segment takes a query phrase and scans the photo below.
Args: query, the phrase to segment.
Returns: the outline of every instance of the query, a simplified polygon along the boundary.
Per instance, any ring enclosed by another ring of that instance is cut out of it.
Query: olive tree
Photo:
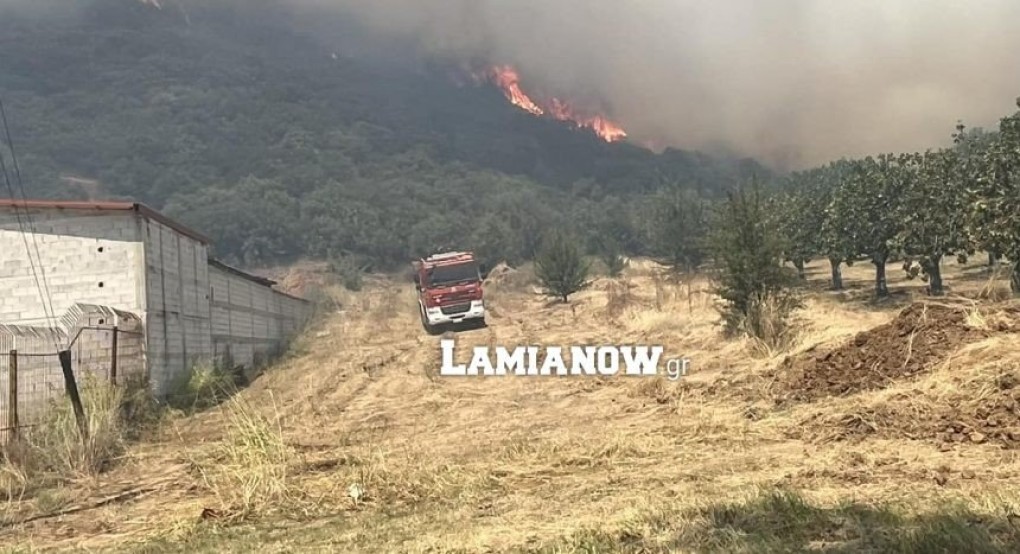
[[[963,257],[971,250],[971,242],[968,224],[968,197],[965,187],[966,177],[960,154],[949,149],[904,156],[904,170],[911,173],[911,178],[904,180],[904,187],[898,208],[901,227],[900,242],[904,251],[908,256],[917,258],[922,272],[929,283],[929,293],[936,296],[945,294],[940,264],[945,256],[956,255]]]
[[[899,249],[898,240],[903,225],[900,216],[902,193],[907,187],[912,174],[908,167],[908,157],[901,155],[883,154],[877,157],[870,157],[852,162],[847,179],[837,192],[832,208],[840,215],[843,231],[847,233],[853,255],[867,257],[876,268],[875,293],[878,298],[889,296],[885,266],[893,254]]]
[[[979,222],[980,233],[985,247],[1003,254],[1010,260],[1012,267],[1010,283],[1013,292],[1020,294],[1020,112],[1001,120],[999,135],[990,141],[984,153],[978,186],[980,195],[973,205],[975,219]]]
[[[832,290],[843,290],[843,281],[841,267],[844,262],[851,266],[856,255],[854,238],[855,226],[844,212],[839,209],[837,199],[851,174],[852,164],[845,159],[827,165],[817,175],[820,183],[815,187],[816,201],[822,214],[822,223],[818,238],[821,254],[827,258],[830,264]]]

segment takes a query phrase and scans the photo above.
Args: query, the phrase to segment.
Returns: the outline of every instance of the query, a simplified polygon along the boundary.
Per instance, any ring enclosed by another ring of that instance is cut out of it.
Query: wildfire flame
[[[515,70],[508,66],[499,66],[489,69],[488,76],[492,82],[501,88],[508,100],[513,104],[526,111],[539,116],[544,114],[544,110],[537,105],[520,87],[519,80],[519,76]]]
[[[512,104],[534,115],[551,117],[558,120],[572,123],[579,127],[590,129],[607,142],[615,142],[627,138],[627,133],[617,124],[600,115],[587,115],[580,112],[568,103],[555,97],[545,101],[535,101],[521,89],[519,74],[512,66],[498,65],[475,75],[476,82],[488,81],[499,87]]]

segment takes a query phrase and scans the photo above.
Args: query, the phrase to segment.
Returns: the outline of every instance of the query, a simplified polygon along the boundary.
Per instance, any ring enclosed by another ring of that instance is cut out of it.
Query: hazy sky
[[[958,118],[973,126],[991,126],[1016,109],[1015,100],[1020,94],[1020,2],[1013,0],[856,0],[843,2],[811,0],[291,0],[298,3],[333,6],[383,36],[412,40],[424,57],[454,60],[476,59],[517,65],[527,86],[602,104],[635,138],[679,147],[730,150],[785,167],[819,163],[835,157],[924,148],[946,144]]]

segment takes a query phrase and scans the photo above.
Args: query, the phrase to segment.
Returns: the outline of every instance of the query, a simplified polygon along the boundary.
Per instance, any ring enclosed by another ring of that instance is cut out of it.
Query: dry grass
[[[176,437],[134,452],[139,462],[115,471],[109,480],[134,480],[185,460],[199,469],[173,474],[173,483],[155,497],[107,507],[110,529],[94,530],[90,512],[0,533],[0,540],[14,544],[134,551],[557,552],[784,552],[809,550],[894,552],[1009,551],[1020,495],[1012,485],[1020,471],[1020,456],[987,443],[959,443],[944,451],[938,436],[918,434],[949,409],[972,410],[994,398],[1019,358],[1015,333],[964,346],[922,379],[875,391],[781,408],[769,401],[780,357],[807,355],[892,319],[898,306],[866,304],[849,293],[812,292],[798,316],[802,326],[783,351],[756,357],[752,340],[722,338],[714,297],[705,281],[671,282],[645,261],[634,260],[619,280],[601,279],[566,305],[550,304],[523,284],[487,287],[492,309],[489,329],[457,334],[459,356],[480,345],[629,343],[663,345],[668,357],[690,357],[693,373],[682,379],[445,379],[436,377],[439,339],[421,332],[409,285],[370,279],[361,293],[339,292],[341,311],[321,321],[288,357],[222,408],[176,420]],[[985,302],[973,305],[969,325],[995,330],[1002,310]],[[953,268],[945,273],[955,292],[976,297],[982,284],[960,279]],[[847,282],[868,287],[869,266],[848,269]],[[197,524],[204,507],[231,517]],[[826,263],[808,267],[815,280],[828,276]],[[65,528],[79,529],[81,539],[60,534]],[[1,476],[17,490],[18,476]],[[892,271],[892,288],[905,286]],[[75,489],[74,497],[99,494]]]
[[[130,442],[144,436],[158,425],[162,414],[139,379],[127,375],[124,386],[116,387],[99,381],[89,373],[78,385],[85,417],[83,433],[69,400],[63,398],[52,405],[40,425],[21,430],[20,436],[4,445],[0,462],[0,494],[4,502],[1,514],[4,522],[19,521],[34,512],[45,514],[55,513],[76,499],[70,488],[83,487],[88,488],[101,479],[103,474],[115,468],[124,461]]]
[[[203,459],[194,459],[193,463],[200,475],[203,483],[218,501],[220,510],[223,514],[242,519],[258,513],[287,509],[294,495],[290,481],[289,469],[294,453],[284,442],[278,418],[273,418],[256,409],[247,401],[241,398],[235,398],[222,407],[227,423],[227,436]]]
[[[101,472],[124,451],[127,428],[121,416],[121,411],[124,404],[124,389],[101,383],[90,374],[79,385],[85,417],[86,438],[83,437],[69,399],[61,399],[48,410],[46,417],[40,426],[24,430],[21,444],[11,452],[15,458],[10,460],[28,474],[50,474],[63,477],[78,478],[94,476]]]
[[[800,331],[798,322],[792,319],[793,313],[797,306],[795,298],[773,295],[768,295],[753,299],[749,304],[748,312],[737,326],[751,342],[754,351],[762,357],[771,358],[786,351],[798,340]]]
[[[978,299],[992,301],[1004,301],[1014,297],[1008,282],[1010,269],[998,265],[994,270],[990,272],[988,277],[976,295]]]

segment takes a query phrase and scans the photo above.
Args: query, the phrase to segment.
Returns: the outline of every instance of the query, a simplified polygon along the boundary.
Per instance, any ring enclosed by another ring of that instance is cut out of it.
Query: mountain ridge
[[[311,192],[364,202],[363,192],[399,178],[417,182],[426,208],[395,214],[388,206],[370,205],[377,218],[397,218],[396,227],[408,228],[464,210],[463,202],[436,199],[451,196],[427,173],[456,177],[467,170],[475,181],[508,180],[574,220],[580,200],[625,199],[627,203],[663,187],[683,184],[711,197],[753,175],[768,175],[770,171],[752,160],[729,160],[670,148],[659,155],[630,142],[607,144],[590,131],[529,115],[509,104],[495,87],[457,86],[443,60],[397,60],[386,53],[363,57],[335,47],[345,41],[303,28],[304,17],[271,0],[248,3],[224,0],[211,4],[180,2],[181,12],[109,0],[85,0],[71,13],[57,10],[55,0],[43,0],[28,10],[8,6],[0,19],[0,41],[6,54],[0,61],[0,91],[7,101],[31,196],[80,198],[87,193],[59,179],[65,173],[100,182],[106,195],[143,201],[208,230],[238,262],[254,264],[300,255],[327,257],[346,250],[371,256],[380,246],[359,243],[355,233],[297,229],[252,230],[274,236],[250,242],[242,229],[226,230],[216,218],[197,218],[189,207],[198,202],[205,206],[217,195],[234,196],[255,182],[283,195],[287,203],[306,204]],[[410,254],[414,246],[406,230],[393,229],[394,257]],[[471,203],[480,218],[508,215],[492,208],[497,199]],[[471,220],[453,235],[471,234],[485,225]],[[488,195],[485,186],[465,186],[458,194]],[[307,236],[322,236],[322,244],[308,245]],[[362,52],[374,48],[358,38]],[[424,243],[444,242],[435,236]]]

